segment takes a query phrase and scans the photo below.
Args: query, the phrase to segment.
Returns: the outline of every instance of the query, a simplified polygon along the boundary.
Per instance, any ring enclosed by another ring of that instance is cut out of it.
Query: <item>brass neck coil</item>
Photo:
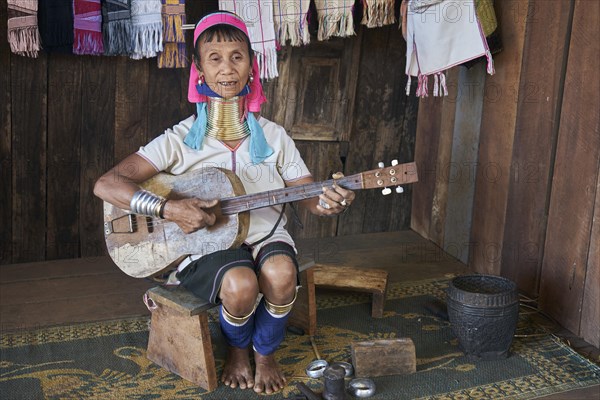
[[[242,139],[249,135],[250,131],[245,117],[243,113],[244,97],[237,96],[229,99],[209,97],[207,105],[207,124],[206,135],[222,141],[232,141]]]

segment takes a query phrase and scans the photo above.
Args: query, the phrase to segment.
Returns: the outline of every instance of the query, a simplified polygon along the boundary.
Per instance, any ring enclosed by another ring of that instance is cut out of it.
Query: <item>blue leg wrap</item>
[[[252,339],[254,348],[260,355],[269,355],[275,352],[285,336],[285,328],[290,314],[289,312],[283,316],[277,317],[273,316],[265,307],[265,299],[263,297],[255,313],[255,329]]]
[[[238,348],[247,348],[250,343],[254,329],[255,323],[255,316],[253,313],[250,317],[243,325],[239,325],[233,324],[227,321],[223,314],[223,305],[221,305],[219,310],[220,314],[220,324],[222,333],[229,345]]]

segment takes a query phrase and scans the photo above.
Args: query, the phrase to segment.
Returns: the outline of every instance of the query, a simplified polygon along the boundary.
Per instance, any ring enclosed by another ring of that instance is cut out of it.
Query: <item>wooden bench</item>
[[[148,359],[175,374],[209,391],[214,390],[218,385],[207,312],[215,306],[195,296],[183,288],[178,286],[173,287],[157,286],[148,290],[147,294],[156,307],[152,311],[150,331],[147,352]],[[300,328],[313,337],[316,330],[316,315],[315,292],[312,276],[307,273],[314,264],[312,260],[300,260],[299,261],[301,287],[289,320],[289,324]]]
[[[312,278],[315,286],[321,286],[346,290],[367,292],[372,294],[372,309],[371,314],[373,318],[382,318],[387,287],[387,279],[388,275],[387,271],[381,269],[348,267],[339,265],[317,264],[311,270]]]

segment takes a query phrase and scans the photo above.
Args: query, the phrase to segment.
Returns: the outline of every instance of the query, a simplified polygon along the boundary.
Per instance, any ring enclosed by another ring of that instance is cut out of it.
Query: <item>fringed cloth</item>
[[[73,0],[74,16],[74,34],[73,53],[80,55],[102,55],[104,52],[104,47],[102,35],[102,9],[100,0]]]
[[[48,52],[72,53],[74,37],[73,10],[72,0],[39,0],[38,9],[38,23],[43,49]]]
[[[163,49],[162,17],[161,16],[162,5],[161,0],[131,0],[132,48],[132,52],[130,56],[133,59],[138,59],[156,57]]]
[[[408,5],[407,16],[407,57],[406,72],[408,79],[406,90],[408,96],[410,93],[411,77],[418,77],[417,97],[428,97],[429,76],[433,76],[433,96],[444,96],[448,94],[445,79],[444,71],[452,67],[482,56],[486,57],[488,63],[487,72],[492,75],[494,71],[492,56],[487,45],[486,39],[476,14],[474,0],[455,0],[431,1],[431,5],[427,7],[414,8],[423,1],[411,0]]]
[[[219,0],[219,6],[220,10],[232,12],[240,17],[245,23],[247,27],[251,44],[258,62],[260,77],[262,79],[270,79],[278,77],[276,40],[273,19],[273,0]]]
[[[394,0],[362,0],[364,5],[363,18],[361,23],[369,28],[380,27],[387,25],[393,24],[396,22],[394,5],[396,4]]]
[[[317,12],[319,25],[318,32],[318,40],[322,41],[328,39],[333,36],[346,37],[351,36],[355,34],[354,29],[353,12],[354,0],[315,0],[315,4]]]
[[[105,55],[111,56],[120,55],[131,55],[131,35],[132,29],[130,8],[131,0],[102,0],[103,35],[104,41],[104,47]]]
[[[310,0],[280,0],[274,2],[274,26],[277,40],[280,45],[286,45],[288,40],[292,46],[308,45],[310,41],[310,35],[308,27],[308,16]]]
[[[7,23],[8,29],[8,41],[12,52],[18,55],[37,58],[41,47],[41,40],[38,27],[38,20],[37,16],[38,4],[38,0],[7,0],[7,5],[8,19]]]
[[[163,43],[163,50],[158,56],[158,68],[183,68],[188,66],[185,38],[182,27],[186,22],[185,5],[185,0],[162,0],[162,6]]]

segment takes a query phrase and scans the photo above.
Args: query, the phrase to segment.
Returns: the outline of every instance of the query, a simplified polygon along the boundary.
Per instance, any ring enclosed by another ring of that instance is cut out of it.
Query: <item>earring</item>
[[[253,74],[250,74],[249,77],[249,82],[251,85],[254,81],[254,79]]]
[[[203,85],[205,81],[204,75],[200,75],[202,76],[199,76],[198,83],[199,85]]]

